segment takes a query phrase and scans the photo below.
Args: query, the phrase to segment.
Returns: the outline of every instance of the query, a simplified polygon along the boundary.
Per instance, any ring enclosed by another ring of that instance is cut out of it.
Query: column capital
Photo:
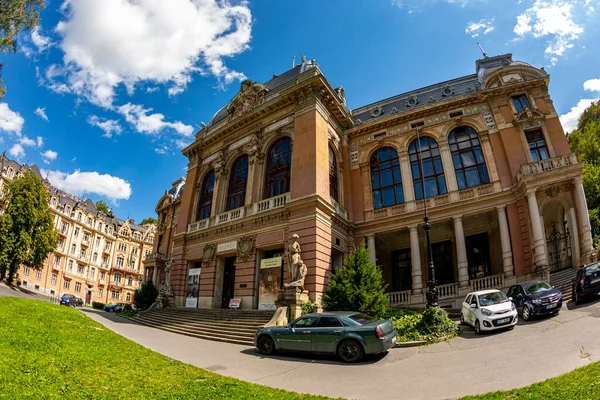
[[[411,231],[416,231],[418,228],[418,224],[416,224],[408,226],[409,230],[409,231],[413,232]]]
[[[576,185],[582,184],[582,179],[584,178],[580,177],[577,177],[573,179],[573,183]]]
[[[497,206],[496,208],[498,212],[501,212],[506,213],[506,205],[501,205],[503,206]]]
[[[526,193],[528,197],[533,196],[531,195],[535,196],[537,191],[537,189],[535,188],[530,188],[526,190]]]
[[[452,217],[455,222],[458,221],[462,221],[463,215],[461,214],[462,215],[457,215]]]

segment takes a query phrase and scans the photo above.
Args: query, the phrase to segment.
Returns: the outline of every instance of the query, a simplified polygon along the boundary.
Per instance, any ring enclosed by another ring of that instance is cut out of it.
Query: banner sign
[[[199,285],[200,278],[201,268],[193,268],[189,269],[188,276],[186,292],[186,308],[197,308],[198,301]]]
[[[259,304],[258,306],[259,310],[276,310],[276,302],[280,288],[280,283],[282,268],[283,257],[280,256],[261,260],[260,269],[259,300]]]

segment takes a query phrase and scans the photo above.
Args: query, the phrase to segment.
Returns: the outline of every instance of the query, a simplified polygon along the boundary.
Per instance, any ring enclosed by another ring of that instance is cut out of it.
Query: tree
[[[152,217],[147,217],[141,221],[141,225],[147,225],[156,224],[158,222],[156,218]]]
[[[105,201],[101,200],[98,200],[95,204],[97,210],[104,213],[104,214],[108,214],[110,211]]]
[[[0,217],[0,276],[3,277],[8,266],[10,283],[19,265],[23,265],[35,269],[41,269],[48,254],[56,248],[58,236],[53,224],[53,216],[48,205],[50,194],[41,181],[32,171],[26,171],[24,175],[9,182],[6,186],[6,196],[0,205],[4,212]]]
[[[363,242],[361,245],[348,255],[344,260],[343,266],[340,270],[336,271],[329,277],[328,288],[324,294],[323,298],[325,309],[329,311],[359,311],[377,317],[383,316],[388,308],[389,296],[386,292],[387,286],[384,281],[380,267],[370,261],[370,253],[365,247]]]
[[[5,53],[13,53],[17,51],[17,36],[24,31],[30,30],[37,26],[39,22],[39,14],[45,7],[44,0],[0,0],[0,52]],[[0,62],[0,101],[5,93],[4,82],[1,76],[1,71],[2,65]]]
[[[140,309],[146,309],[152,305],[155,302],[158,295],[158,291],[152,281],[152,279],[142,284],[141,288],[136,291],[134,295],[134,304]]]

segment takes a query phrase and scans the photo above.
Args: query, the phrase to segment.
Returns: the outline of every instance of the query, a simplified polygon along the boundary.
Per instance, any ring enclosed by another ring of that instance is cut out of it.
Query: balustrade
[[[410,300],[411,290],[406,290],[408,291],[394,292],[389,293],[390,299],[390,305],[397,305],[408,304]]]
[[[577,156],[573,153],[570,153],[556,157],[547,159],[521,165],[520,169],[517,174],[517,179],[520,180],[525,177],[534,175],[568,166],[572,165],[577,164]]]
[[[238,219],[243,218],[245,215],[245,207],[241,207],[218,215],[216,217],[215,225],[216,225],[232,221]]]
[[[290,200],[290,194],[289,192],[282,195],[273,197],[254,203],[253,213],[256,214],[269,211],[277,208],[284,207]]]
[[[476,291],[488,289],[501,289],[504,285],[504,274],[496,274],[498,275],[493,275],[481,278],[470,280],[469,284],[472,291]]]
[[[449,298],[458,296],[459,291],[459,287],[458,283],[453,283],[449,284],[441,285],[437,286],[439,298],[441,299],[445,298]]]

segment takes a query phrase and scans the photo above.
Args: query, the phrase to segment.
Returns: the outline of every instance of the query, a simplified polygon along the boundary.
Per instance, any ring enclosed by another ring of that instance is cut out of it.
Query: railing
[[[102,269],[106,269],[107,271],[110,267],[107,263],[103,263],[98,266]]]
[[[520,180],[524,177],[535,175],[544,172],[549,171],[568,166],[572,165],[577,164],[577,156],[573,153],[569,153],[564,155],[548,159],[525,164],[521,165],[520,169],[517,174],[517,179]]]
[[[348,214],[347,210],[338,203],[335,199],[331,198],[331,203],[334,207],[336,211],[337,214],[341,216],[345,219],[347,220],[348,218]]]
[[[470,280],[469,284],[472,291],[476,291],[488,289],[501,289],[504,285],[504,274],[496,274],[498,275],[493,275],[481,278]]]
[[[208,218],[189,224],[188,227],[187,232],[189,233],[208,228],[210,225],[210,218]]]
[[[80,254],[78,257],[79,260],[86,261],[86,255],[84,254]]]
[[[449,284],[441,285],[437,286],[439,297],[440,299],[454,297],[458,296],[459,291],[459,287],[458,283],[453,283]]]
[[[274,197],[254,203],[253,212],[255,214],[269,211],[277,208],[284,207],[290,200],[290,194],[289,192],[282,195]]]
[[[150,253],[145,256],[145,261],[166,261],[166,255],[160,252],[152,252],[154,253]]]
[[[96,281],[95,277],[88,277],[87,280],[88,282],[95,283]]]
[[[494,189],[492,184],[486,185],[459,191],[459,197],[460,201],[487,195],[494,193]]]
[[[242,218],[245,216],[245,207],[241,207],[218,215],[217,215],[215,219],[215,225],[225,223]]]
[[[408,291],[394,292],[389,293],[390,297],[390,305],[395,305],[408,304],[410,299],[411,291],[412,290],[406,290]]]
[[[428,208],[434,206],[440,206],[445,205],[450,203],[450,199],[449,194],[442,194],[444,195],[440,195],[433,197],[429,197],[426,199]],[[417,210],[422,210],[424,207],[424,200],[422,199],[416,201],[416,206]]]

